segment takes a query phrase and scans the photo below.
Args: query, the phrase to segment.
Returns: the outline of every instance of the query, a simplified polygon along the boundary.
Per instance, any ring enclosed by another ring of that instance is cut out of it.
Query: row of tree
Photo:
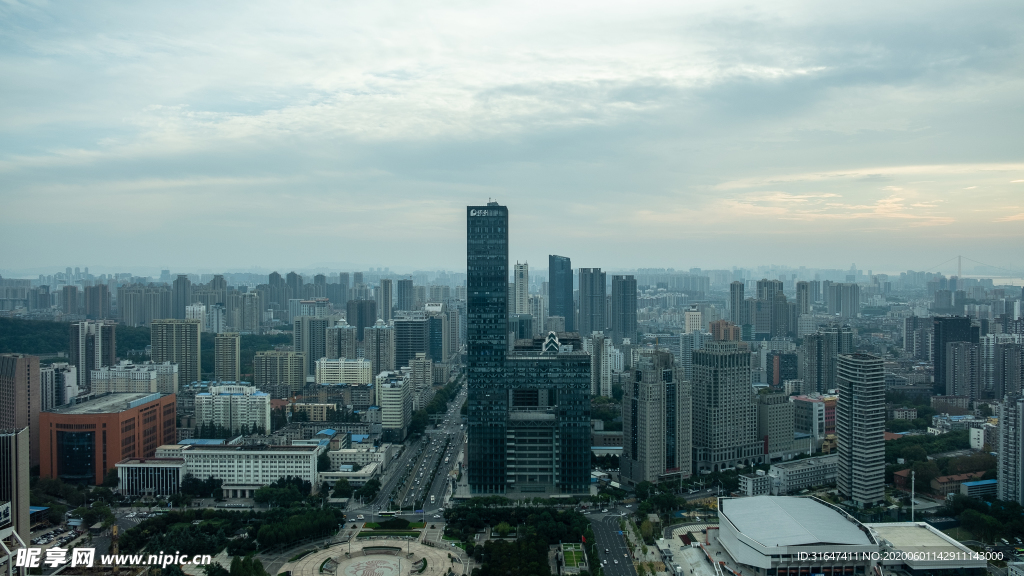
[[[334,533],[345,520],[344,514],[332,508],[314,509],[301,513],[292,515],[280,522],[270,523],[264,523],[257,532],[257,539],[261,549],[287,545],[303,539],[324,536]]]

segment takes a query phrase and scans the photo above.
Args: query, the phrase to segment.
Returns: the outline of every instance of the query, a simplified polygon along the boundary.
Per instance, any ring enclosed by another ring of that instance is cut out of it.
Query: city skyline
[[[520,260],[542,263],[553,230],[579,267],[671,266],[664,253],[684,252],[687,267],[786,262],[820,267],[850,261],[875,270],[925,269],[957,254],[1016,270],[1024,227],[1024,166],[1019,155],[1022,15],[1013,2],[995,2],[982,11],[957,3],[861,4],[828,9],[796,2],[755,9],[741,4],[644,4],[583,10],[569,6],[492,4],[444,9],[398,3],[369,6],[316,5],[269,11],[256,6],[5,5],[0,15],[8,24],[0,62],[9,81],[1,107],[0,160],[4,270],[91,261],[96,266],[273,266],[294,261],[296,244],[305,247],[296,267],[324,265],[417,267],[424,255],[408,248],[429,239],[432,265],[452,269],[462,267],[461,208],[492,197],[522,216],[510,239]],[[129,222],[141,224],[130,243],[123,240]],[[61,233],[37,234],[57,224]]]

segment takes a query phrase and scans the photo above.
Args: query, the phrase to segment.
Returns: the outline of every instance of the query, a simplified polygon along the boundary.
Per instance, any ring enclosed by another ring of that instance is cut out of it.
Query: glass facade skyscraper
[[[573,275],[570,258],[556,255],[549,255],[549,295],[548,316],[560,316],[565,318],[565,332],[576,332],[575,317],[575,311],[573,295]]]
[[[468,481],[472,494],[496,494],[535,495],[550,493],[584,494],[589,492],[590,466],[590,356],[582,348],[581,341],[560,342],[554,334],[532,339],[524,333],[523,347],[513,351],[509,345],[508,298],[508,215],[506,207],[491,203],[467,208],[467,293]],[[572,282],[571,271],[568,277],[570,305]]]
[[[484,206],[467,206],[467,349],[469,484],[472,492],[477,494],[504,493],[506,485],[506,427],[508,412],[508,401],[505,384],[505,359],[508,349],[508,328],[507,323],[509,266],[508,245],[508,213],[506,207],[491,202]]]

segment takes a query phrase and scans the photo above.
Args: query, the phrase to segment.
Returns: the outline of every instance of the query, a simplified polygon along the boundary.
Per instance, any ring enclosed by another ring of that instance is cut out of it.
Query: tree
[[[915,486],[915,490],[922,492],[931,490],[930,482],[941,474],[937,465],[934,461],[916,461],[911,467],[912,472],[914,472],[916,477]]]
[[[340,498],[350,498],[353,492],[353,489],[350,485],[349,481],[345,478],[340,478],[336,483],[334,487],[334,496]]]
[[[635,491],[637,498],[641,500],[647,500],[651,495],[654,485],[650,482],[644,481],[637,484]]]
[[[499,536],[503,538],[507,536],[511,531],[511,526],[507,522],[503,521],[497,525],[495,529]]]
[[[317,468],[318,472],[330,471],[331,467],[331,462],[329,457],[325,451],[319,455],[317,463]]]
[[[116,468],[110,468],[106,473],[104,477],[103,486],[113,488],[118,486],[119,482],[118,472]]]
[[[652,524],[649,520],[644,520],[641,524],[640,529],[641,535],[644,541],[648,541],[652,539],[654,532],[654,528]]]

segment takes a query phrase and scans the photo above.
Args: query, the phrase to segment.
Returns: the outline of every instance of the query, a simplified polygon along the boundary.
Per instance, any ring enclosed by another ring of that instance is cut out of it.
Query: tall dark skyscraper
[[[637,285],[634,275],[614,275],[612,279],[611,311],[612,317],[609,322],[612,334],[613,341],[616,345],[621,344],[624,338],[636,339],[637,329]]]
[[[506,486],[506,429],[508,409],[508,399],[505,387],[505,360],[508,350],[508,333],[507,320],[509,264],[507,208],[491,201],[485,206],[467,206],[467,349],[469,485],[473,493],[504,493]],[[572,301],[571,271],[568,280],[570,306]]]
[[[947,381],[946,372],[947,364],[946,360],[947,352],[947,344],[954,342],[967,342],[977,344],[980,340],[980,332],[978,328],[971,326],[971,319],[967,317],[934,317],[933,322],[934,331],[933,336],[933,371],[935,387],[944,393]]]
[[[749,322],[745,322],[744,305],[744,286],[743,282],[737,281],[733,281],[730,285],[730,321],[735,325],[740,326]]]
[[[185,308],[191,304],[192,292],[192,284],[187,275],[178,275],[174,281],[172,287],[172,307],[171,311],[173,319],[185,319]]]
[[[602,331],[607,328],[606,317],[606,274],[599,268],[580,268],[579,273],[579,298],[580,296],[578,330],[581,336],[586,337],[596,331]]]
[[[286,310],[287,308],[287,299],[299,299],[303,298],[303,277],[293,271],[287,274],[286,281],[288,288],[288,293],[287,298],[284,303]]]
[[[575,310],[573,298],[573,276],[570,257],[549,255],[549,295],[548,316],[562,316],[565,320],[565,331],[570,332],[576,331],[575,316]]]
[[[415,297],[413,283],[413,279],[399,279],[397,282],[397,289],[395,305],[395,309],[401,311],[410,311],[415,309]]]
[[[364,338],[364,329],[375,324],[377,317],[377,311],[376,302],[372,300],[349,300],[346,306],[346,319],[348,324],[355,327],[357,331],[357,339],[361,342]]]

